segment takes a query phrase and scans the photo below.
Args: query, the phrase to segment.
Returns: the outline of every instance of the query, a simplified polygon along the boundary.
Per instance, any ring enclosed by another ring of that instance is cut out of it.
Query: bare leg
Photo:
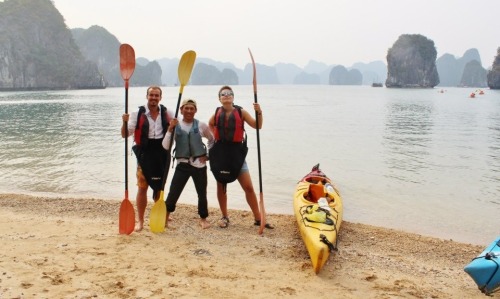
[[[167,211],[165,223],[165,228],[168,228],[168,223],[172,221],[173,221],[171,214],[172,213],[168,213]]]
[[[254,190],[250,175],[251,174],[247,171],[248,172],[244,172],[239,175],[238,180],[241,186],[245,193],[246,200],[248,204],[252,211],[255,220],[260,220],[261,218],[256,194]]]
[[[136,226],[135,231],[138,232],[142,230],[144,226],[144,216],[147,205],[147,187],[145,188],[138,188],[138,191],[136,197],[136,201],[138,212],[138,223]]]
[[[227,194],[223,192],[223,187],[221,183],[217,182],[217,197],[219,204],[220,209],[223,216],[226,217],[228,216],[227,211]]]
[[[219,227],[223,228],[227,228],[229,223],[227,207],[227,193],[224,192],[223,187],[221,183],[217,182],[217,196],[219,204],[220,209],[223,217],[219,221]]]

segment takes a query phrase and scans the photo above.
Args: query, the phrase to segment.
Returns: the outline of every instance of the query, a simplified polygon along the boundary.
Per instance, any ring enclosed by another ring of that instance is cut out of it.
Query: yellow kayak
[[[320,170],[318,164],[311,169],[313,170],[298,182],[294,197],[294,210],[299,230],[310,256],[314,272],[318,274],[328,259],[331,252],[337,249],[337,236],[341,225],[343,210],[342,199],[338,190],[333,184],[331,180]]]

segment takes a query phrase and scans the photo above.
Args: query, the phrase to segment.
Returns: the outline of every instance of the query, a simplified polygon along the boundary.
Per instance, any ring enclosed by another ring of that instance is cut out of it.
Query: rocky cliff
[[[472,60],[465,65],[461,80],[459,86],[462,87],[486,87],[487,77],[487,71],[481,66],[480,62],[476,60]]]
[[[500,89],[500,46],[497,50],[497,54],[494,60],[492,67],[487,76],[487,83],[489,88],[492,89]]]
[[[363,80],[363,76],[359,70],[355,69],[347,70],[343,65],[337,65],[331,69],[329,76],[329,85],[361,85]]]
[[[114,87],[118,87],[123,85],[123,80],[120,73],[119,64],[119,49],[120,43],[116,37],[110,33],[105,28],[98,26],[92,26],[88,29],[76,28],[71,30],[75,41],[85,58],[97,64],[99,71],[102,73],[107,86]],[[162,70],[158,62],[154,61],[150,62],[144,58],[137,58],[136,68],[133,75],[130,80],[130,86],[137,86],[162,85],[161,78],[162,74]],[[135,54],[140,56],[140,53]]]
[[[448,86],[452,87],[461,86],[465,86],[465,84],[475,84],[473,85],[466,85],[472,87],[486,87],[486,71],[482,66],[478,49],[473,48],[466,51],[462,57],[457,58],[453,55],[447,53],[443,55],[436,60],[436,64],[439,76],[440,82],[438,86]],[[470,76],[478,75],[478,73],[472,72],[471,67],[475,69],[479,65],[484,71],[484,81],[473,81],[480,78],[479,77],[471,78]],[[466,70],[466,65],[473,61],[478,62],[471,65],[466,73],[463,72]]]
[[[26,90],[104,88],[105,84],[103,78],[95,64],[87,61],[83,57],[73,39],[71,33],[65,24],[62,16],[54,6],[51,0],[7,0],[0,3],[0,90]]]
[[[407,88],[432,88],[439,83],[439,77],[436,66],[436,60],[437,52],[433,41],[419,34],[405,34],[400,36],[394,44],[388,51],[387,57],[388,71],[388,75],[385,83],[386,87]]]
[[[194,85],[238,85],[239,83],[237,74],[232,70],[225,67],[221,72],[214,66],[201,62],[196,64],[191,77],[191,84]]]

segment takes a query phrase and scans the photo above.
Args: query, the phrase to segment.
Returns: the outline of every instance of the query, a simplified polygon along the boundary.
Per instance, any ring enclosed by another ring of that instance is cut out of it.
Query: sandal
[[[229,226],[229,222],[230,222],[228,217],[224,216],[219,220],[219,227],[222,228],[227,228]]]
[[[269,223],[266,223],[265,226],[265,228],[270,229],[274,229],[275,227]],[[261,221],[259,220],[255,220],[254,224],[255,226],[259,226],[261,225]]]

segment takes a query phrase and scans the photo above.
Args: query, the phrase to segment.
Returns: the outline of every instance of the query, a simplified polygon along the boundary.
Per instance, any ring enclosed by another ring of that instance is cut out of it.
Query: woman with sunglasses
[[[222,228],[227,228],[229,224],[229,220],[227,208],[227,202],[226,183],[237,179],[245,194],[246,200],[253,213],[256,226],[260,226],[261,217],[256,194],[252,182],[248,166],[244,158],[246,155],[246,135],[244,131],[244,123],[255,129],[257,128],[257,120],[253,118],[249,112],[234,104],[234,93],[231,87],[227,86],[220,87],[218,95],[222,106],[216,109],[215,113],[210,117],[209,124],[214,133],[215,143],[210,152],[210,157],[211,169],[217,181],[217,196],[222,215],[218,225]],[[233,178],[221,178],[218,173],[214,170],[213,163],[226,162],[229,160],[233,169],[229,171],[220,171],[224,173],[235,172]],[[261,129],[263,121],[262,111],[259,103],[254,103],[253,108],[257,113],[259,129]],[[244,147],[243,152],[235,156],[230,151],[236,147],[239,152],[242,146]],[[275,228],[270,224],[266,224],[266,228],[271,229]],[[237,171],[233,171],[235,166]]]

